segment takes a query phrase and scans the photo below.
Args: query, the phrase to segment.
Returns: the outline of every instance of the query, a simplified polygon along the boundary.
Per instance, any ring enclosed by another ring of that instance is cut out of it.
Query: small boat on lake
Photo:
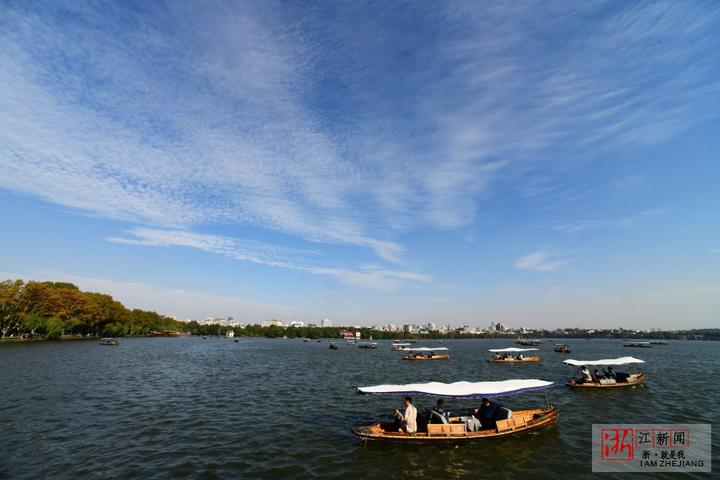
[[[396,342],[392,343],[391,350],[394,351],[402,351],[411,346],[411,343],[407,342],[399,342],[395,343]]]
[[[490,349],[489,351],[495,354],[488,361],[492,363],[510,364],[523,363],[537,363],[542,359],[538,356],[524,356],[522,352],[534,351],[538,351],[538,348],[518,348],[510,347],[512,348],[498,349]],[[517,356],[512,354],[517,353]]]
[[[644,363],[644,361],[633,357],[619,357],[621,358],[594,360],[576,360],[572,359],[562,362],[568,365],[579,367],[577,375],[565,383],[572,388],[612,388],[633,386],[643,384],[645,380],[646,376],[644,372],[629,373],[606,371],[599,375],[591,374],[592,381],[584,380],[581,371],[582,367],[595,366],[619,366],[633,364]]]
[[[378,344],[375,342],[364,342],[358,344],[358,347],[362,349],[376,349],[378,348]]]
[[[625,341],[623,345],[624,347],[645,348],[652,348],[652,346],[651,342],[645,341],[636,342],[632,341]]]
[[[668,345],[668,342],[664,341],[650,341],[649,343],[652,345]]]
[[[554,351],[558,353],[571,353],[571,352],[568,345],[566,344],[556,344]]]
[[[105,338],[101,338],[100,342],[99,343],[100,345],[109,346],[119,346],[119,341],[115,338],[107,337]]]
[[[414,347],[412,348],[404,348],[403,351],[408,351],[407,355],[403,356],[404,360],[420,361],[450,359],[449,354],[441,352],[448,352],[448,348],[444,347],[431,348],[425,347]]]
[[[338,345],[335,343],[330,343],[329,348],[329,349],[334,350],[338,350]]]
[[[537,339],[523,339],[519,338],[514,342],[522,346],[540,346],[542,343],[542,341]]]
[[[504,418],[493,421],[487,428],[477,429],[478,420],[474,416],[478,409],[474,408],[467,409],[467,415],[452,416],[441,423],[429,423],[423,418],[418,418],[418,431],[414,433],[406,433],[398,430],[392,422],[376,422],[372,424],[352,427],[352,433],[365,440],[408,442],[462,442],[501,437],[548,427],[556,423],[560,412],[549,404],[546,408],[507,411]],[[366,395],[407,395],[462,399],[476,399],[515,395],[524,392],[549,388],[554,382],[533,379],[504,380],[503,381],[442,383],[436,382],[402,385],[382,385],[357,388],[358,393]]]

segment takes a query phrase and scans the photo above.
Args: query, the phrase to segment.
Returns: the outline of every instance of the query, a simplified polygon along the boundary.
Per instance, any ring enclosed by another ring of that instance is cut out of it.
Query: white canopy
[[[392,342],[392,346],[409,346],[412,344],[410,343],[398,343],[394,342],[393,344]]]
[[[589,360],[576,360],[572,359],[566,360],[563,363],[570,365],[577,366],[615,366],[631,364],[636,363],[645,363],[644,361],[633,357],[622,357],[613,359]]]
[[[449,349],[445,347],[438,347],[434,348],[426,347],[414,347],[412,348],[404,348],[401,350],[406,351],[419,352],[442,351],[446,351]]]
[[[536,351],[540,349],[536,348],[520,348],[510,347],[512,348],[498,349],[490,349],[489,351],[494,353],[513,352],[515,352]]]
[[[358,393],[374,395],[402,394],[426,395],[457,398],[475,398],[492,397],[517,394],[526,391],[545,389],[551,386],[553,382],[534,379],[516,379],[512,380],[479,382],[471,382],[463,381],[452,383],[431,382],[401,385],[382,385],[357,388]]]

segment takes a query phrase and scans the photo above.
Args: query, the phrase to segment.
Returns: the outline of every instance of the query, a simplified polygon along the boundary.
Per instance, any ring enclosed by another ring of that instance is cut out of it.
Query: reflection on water
[[[290,340],[242,339],[238,344],[223,338],[123,339],[119,348],[105,348],[94,342],[0,344],[2,433],[0,477],[19,478],[292,478],[325,477],[485,478],[501,479],[574,477],[590,473],[590,431],[592,423],[651,422],[714,423],[714,461],[718,463],[718,397],[720,381],[720,344],[709,342],[673,342],[669,345],[639,350],[623,349],[621,341],[569,341],[573,358],[603,358],[632,354],[648,361],[642,368],[649,376],[646,387],[597,391],[571,391],[560,383],[547,397],[561,412],[558,426],[517,436],[466,444],[414,445],[362,442],[350,433],[350,425],[369,422],[399,407],[400,398],[357,396],[353,387],[381,383],[538,378],[561,382],[575,371],[560,362],[569,356],[552,352],[552,340],[541,346],[542,363],[522,365],[496,365],[486,362],[487,350],[510,342],[483,340],[444,341],[451,351],[450,361],[406,362],[382,340],[378,350],[364,350],[341,344],[339,350],[328,350],[328,344]],[[546,397],[541,391],[499,399],[511,409],[546,405]],[[478,402],[449,402],[451,410],[460,411]],[[435,399],[417,398],[418,409],[429,408]]]

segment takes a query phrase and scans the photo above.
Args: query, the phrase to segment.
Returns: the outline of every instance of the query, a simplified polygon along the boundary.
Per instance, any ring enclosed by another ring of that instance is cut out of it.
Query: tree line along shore
[[[223,325],[180,321],[154,312],[137,309],[129,309],[109,295],[95,292],[83,292],[73,284],[65,282],[46,282],[15,280],[0,281],[0,338],[13,339],[27,337],[43,339],[79,338],[106,336],[145,336],[152,332],[188,332],[194,335],[224,335],[231,328],[237,336],[276,338],[338,338],[345,327],[317,327],[313,326],[291,327],[248,325],[241,327],[228,327]],[[720,340],[720,329],[638,332],[627,330],[603,330],[563,329],[559,330],[539,330],[532,332],[532,338],[597,338],[695,339]],[[493,338],[508,338],[508,334],[494,333],[468,334],[459,332],[415,334],[360,328],[362,338],[386,339]]]

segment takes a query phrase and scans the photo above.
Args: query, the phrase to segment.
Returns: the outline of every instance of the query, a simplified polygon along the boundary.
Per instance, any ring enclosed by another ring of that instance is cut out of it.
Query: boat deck
[[[549,426],[555,424],[559,416],[559,411],[553,407],[545,409],[534,409],[518,411],[513,411],[512,418],[496,421],[496,428],[477,431],[467,431],[465,423],[461,422],[455,422],[448,424],[428,424],[427,431],[421,431],[411,434],[395,431],[392,424],[375,424],[364,426],[357,426],[352,429],[353,434],[367,440],[386,440],[393,441],[428,442],[467,441],[500,437]]]

